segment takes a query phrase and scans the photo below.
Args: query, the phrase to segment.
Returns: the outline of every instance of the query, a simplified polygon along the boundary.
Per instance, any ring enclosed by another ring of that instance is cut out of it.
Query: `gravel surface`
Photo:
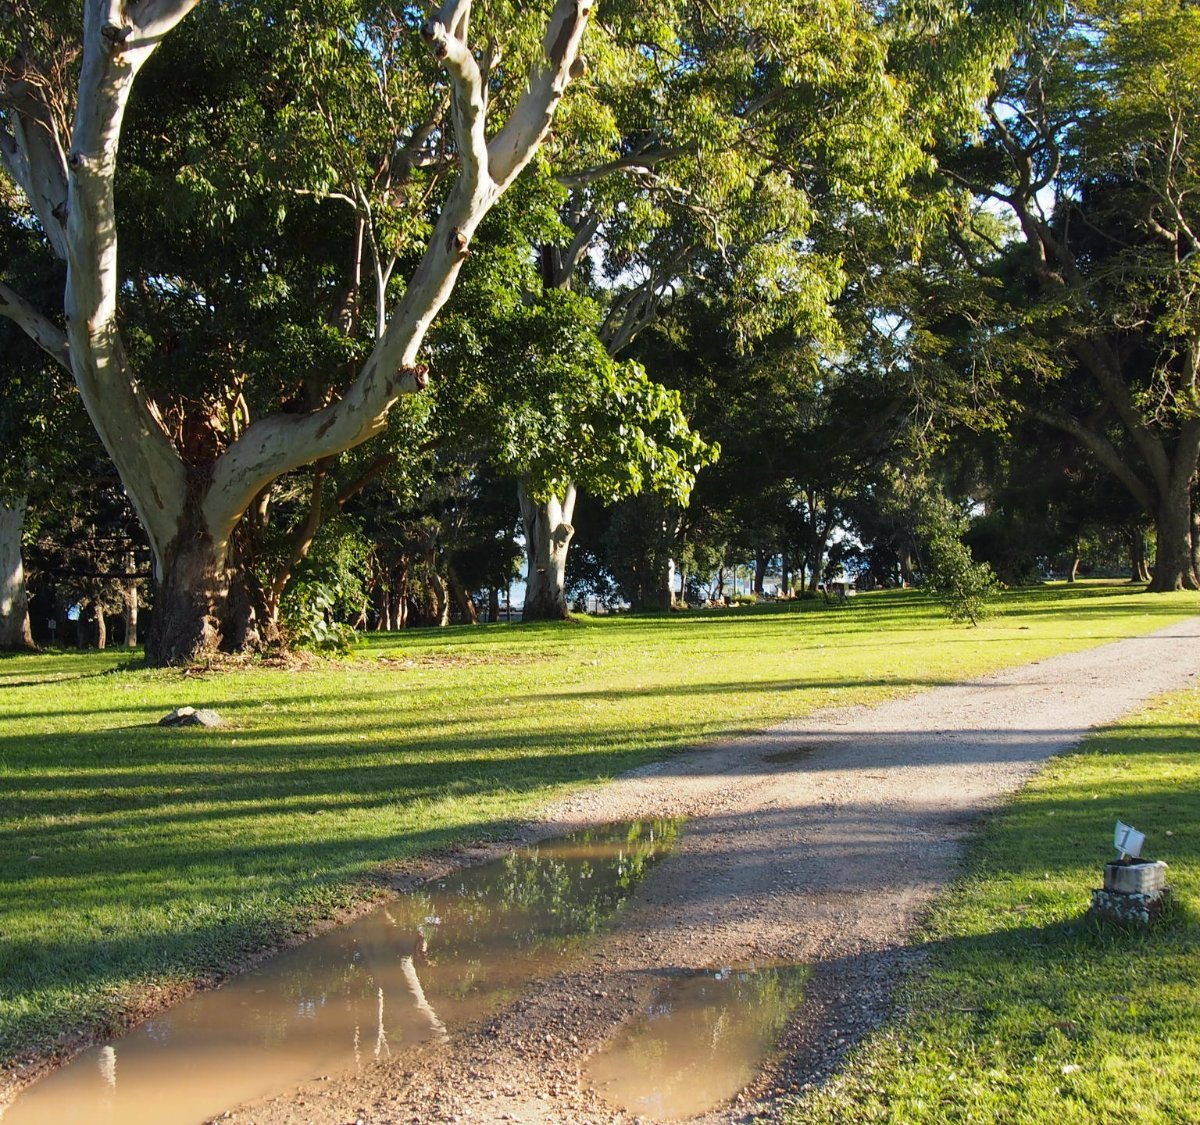
[[[614,927],[553,978],[539,983],[485,1024],[452,1034],[449,1041],[388,1064],[321,1081],[235,1113],[236,1120],[276,1123],[495,1121],[588,1125],[620,1118],[582,1081],[581,1064],[652,999],[667,972],[766,962],[806,963],[814,967],[806,1001],[786,1033],[781,1054],[738,1098],[702,1120],[713,1124],[772,1114],[773,1099],[831,1074],[847,1048],[887,1015],[897,976],[921,956],[904,944],[930,899],[955,873],[963,837],[975,819],[1020,785],[1047,756],[1072,748],[1089,730],[1116,719],[1158,693],[1187,686],[1200,671],[1199,617],[1161,631],[867,708],[827,711],[748,738],[720,743],[646,768],[557,804],[517,842],[530,842],[593,824],[672,815],[690,818],[675,851],[652,871]],[[490,857],[481,848],[455,859],[463,864]]]

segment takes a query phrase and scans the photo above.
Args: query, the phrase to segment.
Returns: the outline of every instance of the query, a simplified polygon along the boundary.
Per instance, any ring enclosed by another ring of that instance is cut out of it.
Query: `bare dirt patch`
[[[779,1096],[819,1082],[835,1070],[847,1049],[888,1015],[895,982],[922,954],[906,944],[925,907],[955,872],[964,836],[979,816],[1022,783],[1047,756],[1070,749],[1093,727],[1112,721],[1157,693],[1187,686],[1200,671],[1200,618],[1155,633],[868,708],[828,712],[658,763],[554,805],[515,842],[528,843],[589,825],[651,817],[687,817],[688,826],[675,852],[653,870],[634,900],[605,935],[488,1021],[453,1033],[448,1041],[348,1075],[328,1077],[279,1098],[239,1109],[235,1119],[269,1125],[292,1123],[499,1121],[577,1125],[630,1119],[589,1089],[583,1075],[586,1060],[651,1002],[669,975],[727,965],[808,963],[814,969],[806,1000],[791,1022],[779,1053],[737,1098],[700,1119],[707,1125],[778,1113]],[[492,858],[499,849],[490,845],[462,853],[462,864]]]

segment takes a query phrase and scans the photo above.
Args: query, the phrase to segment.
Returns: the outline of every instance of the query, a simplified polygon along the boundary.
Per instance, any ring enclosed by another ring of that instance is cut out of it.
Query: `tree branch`
[[[118,267],[114,182],[121,125],[134,78],[167,32],[194,7],[198,0],[146,0],[125,12],[116,0],[85,0],[83,54],[67,178],[68,194],[66,225],[67,282],[64,299],[71,363],[84,405],[117,468],[154,548],[159,573],[176,537],[188,492],[188,472],[159,417],[130,369],[116,319],[121,277]]]
[[[450,0],[426,26],[425,36],[443,60],[455,83],[456,105],[464,131],[463,173],[446,200],[427,248],[387,326],[355,382],[331,405],[307,415],[276,414],[253,423],[217,460],[202,505],[205,522],[217,543],[226,542],[242,512],[264,486],[288,470],[360,444],[384,429],[389,409],[401,395],[417,392],[426,385],[428,367],[417,358],[430,325],[450,295],[477,225],[529,160],[548,131],[553,112],[571,76],[578,47],[591,7],[591,0],[557,0],[543,43],[547,64],[539,64],[508,123],[487,148],[487,166],[473,167],[481,158],[476,146],[482,127],[483,92],[478,88],[478,69],[465,44],[468,4],[463,0]]]
[[[504,126],[488,146],[490,173],[502,192],[526,165],[548,132],[555,109],[571,78],[582,74],[586,66],[578,57],[579,46],[592,8],[592,0],[557,0],[543,42],[544,63],[531,75],[530,82]]]
[[[0,315],[14,322],[48,355],[69,372],[71,368],[66,333],[7,285],[0,281]]]
[[[2,89],[3,101],[9,112],[10,128],[0,133],[0,145],[6,169],[25,196],[37,216],[53,251],[61,259],[67,258],[66,227],[68,192],[66,158],[58,126],[43,86],[27,71],[25,76],[10,82]]]
[[[628,172],[634,174],[643,174],[653,170],[658,164],[696,152],[696,147],[692,145],[667,148],[630,154],[604,164],[574,172],[560,174],[555,178],[558,183],[569,188],[588,186],[592,183],[616,172]]]
[[[1097,460],[1121,482],[1136,502],[1151,514],[1155,511],[1156,495],[1122,458],[1118,450],[1101,434],[1084,425],[1080,420],[1064,411],[1026,406],[1024,410],[1032,417],[1073,437],[1093,453]]]
[[[467,29],[469,21],[470,0],[447,0],[436,16],[425,23],[421,34],[451,76],[454,91],[452,117],[461,162],[463,188],[471,196],[493,190],[488,165],[488,150],[486,138],[486,104],[481,73],[467,43]]]

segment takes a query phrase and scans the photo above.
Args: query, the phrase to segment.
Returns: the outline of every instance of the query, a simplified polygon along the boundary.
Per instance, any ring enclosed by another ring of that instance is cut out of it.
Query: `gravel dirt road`
[[[521,842],[536,841],[587,825],[649,817],[687,817],[686,829],[673,854],[656,866],[612,928],[551,979],[540,982],[484,1024],[452,1034],[448,1041],[392,1063],[321,1081],[235,1113],[239,1121],[339,1123],[351,1122],[502,1121],[571,1125],[616,1121],[621,1113],[588,1088],[583,1070],[587,1057],[644,1009],[669,973],[741,964],[804,963],[814,968],[806,999],[786,1033],[782,1055],[732,1100],[702,1119],[709,1124],[771,1114],[778,1093],[827,1076],[850,1045],[887,1014],[895,979],[914,953],[904,946],[929,901],[954,876],[962,839],[976,818],[1024,782],[1047,756],[1072,748],[1089,730],[1115,720],[1158,693],[1192,685],[1200,669],[1199,617],[1161,631],[870,707],[823,712],[752,737],[695,750],[565,800],[528,828]],[[450,861],[466,863],[484,858],[483,850]]]

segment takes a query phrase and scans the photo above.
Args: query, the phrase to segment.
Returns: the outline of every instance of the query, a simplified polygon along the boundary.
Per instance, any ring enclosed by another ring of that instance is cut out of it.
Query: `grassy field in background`
[[[1196,595],[1148,596],[1122,586],[1079,585],[1008,594],[1000,617],[974,630],[951,624],[918,592],[864,595],[838,607],[807,603],[662,617],[596,618],[560,625],[416,631],[372,636],[351,659],[297,671],[258,667],[201,674],[130,667],[125,652],[0,657],[0,1058],[47,1041],[67,1028],[107,1027],[147,988],[196,979],[372,894],[379,865],[459,841],[496,836],[563,788],[592,783],[703,740],[749,731],[829,705],[868,702],[1158,628],[1200,609]],[[156,720],[183,703],[216,708],[230,725],[216,730],[160,728]]]
[[[1081,753],[1057,758],[1011,803],[987,821],[970,850],[967,875],[939,903],[924,932],[930,962],[905,985],[900,1003],[907,1014],[872,1038],[849,1062],[842,1077],[791,1115],[790,1125],[859,1125],[866,1122],[924,1125],[1006,1122],[1027,1125],[1183,1125],[1200,1119],[1200,689],[1198,684],[1087,740]],[[1083,915],[1110,850],[1112,825],[1119,817],[1147,833],[1146,855],[1167,861],[1176,901],[1170,916],[1148,933],[1085,921]]]

